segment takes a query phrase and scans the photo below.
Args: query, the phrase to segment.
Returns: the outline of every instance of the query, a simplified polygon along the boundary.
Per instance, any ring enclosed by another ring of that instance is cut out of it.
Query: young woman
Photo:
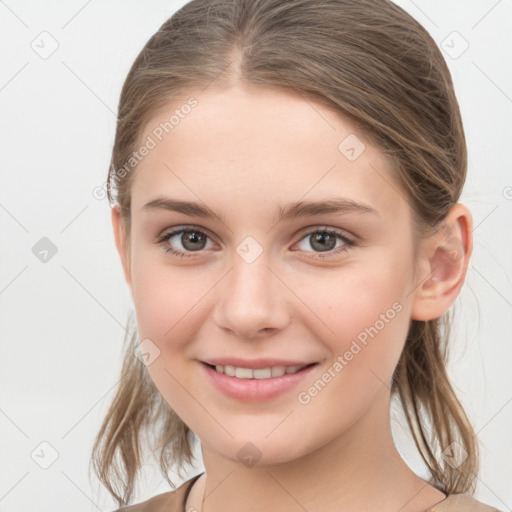
[[[459,199],[465,180],[467,159],[464,132],[450,74],[438,47],[423,27],[399,7],[386,0],[193,0],[177,12],[151,37],[132,66],[121,93],[118,122],[108,183],[115,239],[136,312],[136,333],[128,342],[119,389],[95,442],[93,458],[96,473],[121,506],[130,502],[146,442],[159,459],[163,475],[192,462],[192,442],[199,439],[205,471],[168,492],[125,510],[222,512],[275,510],[282,511],[401,512],[495,510],[471,497],[478,471],[478,447],[474,432],[450,384],[445,368],[449,310],[463,285],[472,249],[472,216]],[[393,397],[401,403],[415,441],[432,477],[427,482],[414,473],[399,455],[391,435],[390,407]]]

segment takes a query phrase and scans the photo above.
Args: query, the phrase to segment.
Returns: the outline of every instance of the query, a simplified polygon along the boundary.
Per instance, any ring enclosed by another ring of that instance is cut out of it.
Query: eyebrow
[[[278,221],[289,220],[310,216],[325,214],[368,213],[373,215],[380,216],[379,212],[367,204],[343,197],[333,197],[335,198],[318,201],[301,201],[290,203],[284,206],[278,205],[277,209]],[[147,203],[142,207],[143,211],[149,211],[160,210],[173,211],[191,216],[196,216],[206,218],[214,218],[224,223],[224,216],[222,213],[218,214],[205,205],[194,202],[178,200],[168,197],[158,196]]]

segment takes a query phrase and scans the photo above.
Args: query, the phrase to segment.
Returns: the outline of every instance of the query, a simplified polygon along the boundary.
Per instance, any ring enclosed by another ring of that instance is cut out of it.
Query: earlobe
[[[420,282],[416,288],[413,306],[411,312],[411,319],[425,321],[441,317],[450,307],[456,299],[461,289],[465,279],[472,250],[472,216],[468,209],[460,203],[456,203],[452,208],[444,220],[441,228],[427,241],[425,253],[422,261],[423,275],[419,276]]]
[[[131,279],[129,249],[126,238],[119,207],[116,206],[112,208],[111,217],[113,229],[116,248],[120,257],[124,275],[127,283],[133,296]]]

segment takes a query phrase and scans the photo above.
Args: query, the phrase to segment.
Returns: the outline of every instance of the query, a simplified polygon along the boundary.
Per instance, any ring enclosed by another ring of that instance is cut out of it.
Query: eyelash
[[[318,258],[327,258],[332,257],[344,251],[347,251],[359,244],[353,239],[332,228],[325,228],[321,227],[313,230],[306,233],[300,238],[299,242],[312,235],[312,234],[319,233],[333,235],[344,242],[343,246],[335,250],[327,251],[328,255],[320,253],[316,253]],[[208,237],[207,233],[199,229],[192,227],[184,227],[168,232],[161,236],[157,241],[157,243],[162,245],[166,253],[182,258],[195,257],[194,253],[199,253],[202,251],[190,251],[186,252],[178,251],[174,249],[166,243],[169,239],[178,234],[186,232],[194,232],[199,233]]]

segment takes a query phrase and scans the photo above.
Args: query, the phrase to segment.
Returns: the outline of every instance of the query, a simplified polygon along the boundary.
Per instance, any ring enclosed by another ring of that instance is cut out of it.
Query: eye
[[[299,248],[307,252],[312,252],[329,253],[327,254],[318,254],[314,257],[324,258],[333,256],[348,250],[352,247],[357,245],[357,242],[343,234],[339,231],[331,228],[318,228],[313,231],[308,232],[301,240],[298,244]],[[308,251],[305,245],[308,244],[313,247],[314,251]],[[341,246],[336,244],[341,241]]]
[[[195,255],[187,253],[201,251],[206,248],[206,242],[209,237],[205,232],[195,228],[189,227],[187,228],[183,227],[166,233],[156,242],[163,244],[165,252],[181,257],[192,257]],[[183,249],[176,249],[172,246],[178,243],[182,245]],[[173,239],[177,239],[170,244],[169,242]]]
[[[316,257],[321,258],[330,257],[347,250],[357,245],[357,242],[339,231],[331,228],[321,227],[307,233],[303,237],[296,245],[303,245],[298,249],[308,252],[317,252]],[[156,242],[162,244],[165,252],[181,258],[194,257],[193,253],[208,249],[207,242],[210,237],[202,230],[192,227],[182,227],[163,234]],[[310,251],[303,246],[309,243],[314,250]],[[181,248],[176,249],[175,244],[181,244]],[[324,255],[320,253],[329,253]],[[341,241],[341,245],[337,244]]]

